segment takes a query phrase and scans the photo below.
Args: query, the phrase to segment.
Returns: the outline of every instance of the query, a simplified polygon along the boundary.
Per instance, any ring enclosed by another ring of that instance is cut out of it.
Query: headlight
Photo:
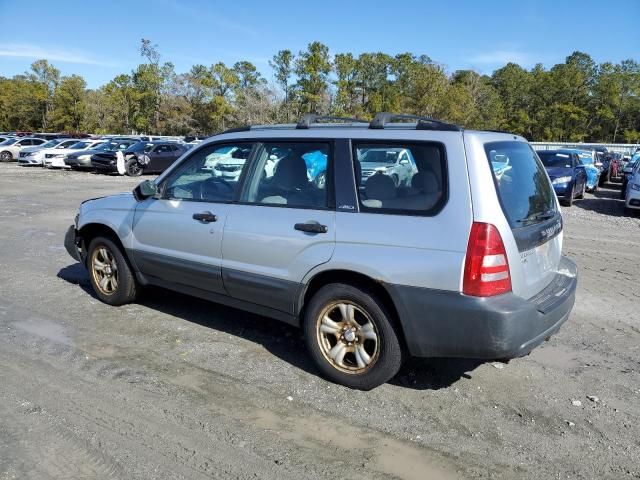
[[[631,183],[633,184],[630,184],[631,189],[640,191],[640,184],[635,183]]]
[[[570,182],[572,178],[571,176],[562,176],[564,177],[559,177],[554,179],[552,182],[552,184],[564,184]]]
[[[77,157],[79,161],[80,160],[89,160],[91,156],[92,155],[82,155]]]

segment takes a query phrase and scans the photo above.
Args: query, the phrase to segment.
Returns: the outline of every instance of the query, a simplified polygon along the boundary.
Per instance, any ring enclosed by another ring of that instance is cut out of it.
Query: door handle
[[[294,225],[294,229],[297,230],[309,233],[327,233],[329,228],[325,225],[320,224],[316,222],[307,222],[305,223],[297,223]]]
[[[192,218],[195,220],[199,221],[202,223],[207,223],[216,222],[217,220],[217,216],[210,212],[206,211],[207,212],[197,213],[193,214]]]

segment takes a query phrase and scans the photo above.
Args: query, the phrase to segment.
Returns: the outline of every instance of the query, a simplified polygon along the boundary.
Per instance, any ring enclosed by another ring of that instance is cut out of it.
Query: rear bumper
[[[387,286],[397,308],[409,351],[412,355],[422,357],[456,357],[486,359],[507,359],[525,355],[557,331],[568,318],[575,302],[575,292],[577,284],[577,266],[570,260],[563,256],[557,275],[547,288],[531,299],[525,300],[511,293],[489,298],[468,297],[460,293],[393,285]]]

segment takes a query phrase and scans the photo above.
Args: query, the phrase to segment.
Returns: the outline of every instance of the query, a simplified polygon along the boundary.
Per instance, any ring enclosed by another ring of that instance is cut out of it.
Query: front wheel
[[[142,175],[143,171],[142,167],[136,158],[129,158],[126,162],[125,166],[125,170],[127,175],[132,177],[136,177]]]
[[[366,290],[349,285],[336,283],[324,286],[314,295],[306,309],[303,326],[306,345],[315,363],[323,375],[330,380],[351,388],[369,390],[386,382],[396,375],[402,364],[402,351],[399,340],[388,313],[375,295]]]
[[[570,192],[567,194],[563,200],[563,205],[567,207],[571,207],[573,204],[575,193],[575,183],[571,188]]]
[[[135,277],[127,261],[119,247],[111,239],[104,237],[96,237],[90,242],[88,251],[87,262],[91,284],[98,298],[106,304],[117,306],[133,302],[137,298],[138,286]]]

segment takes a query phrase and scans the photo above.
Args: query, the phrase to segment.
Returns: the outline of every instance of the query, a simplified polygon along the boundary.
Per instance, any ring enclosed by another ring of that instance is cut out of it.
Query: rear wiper
[[[547,211],[534,214],[527,217],[521,220],[518,220],[519,223],[524,223],[534,221],[541,221],[548,220],[556,216],[556,211],[554,210],[547,210]]]

